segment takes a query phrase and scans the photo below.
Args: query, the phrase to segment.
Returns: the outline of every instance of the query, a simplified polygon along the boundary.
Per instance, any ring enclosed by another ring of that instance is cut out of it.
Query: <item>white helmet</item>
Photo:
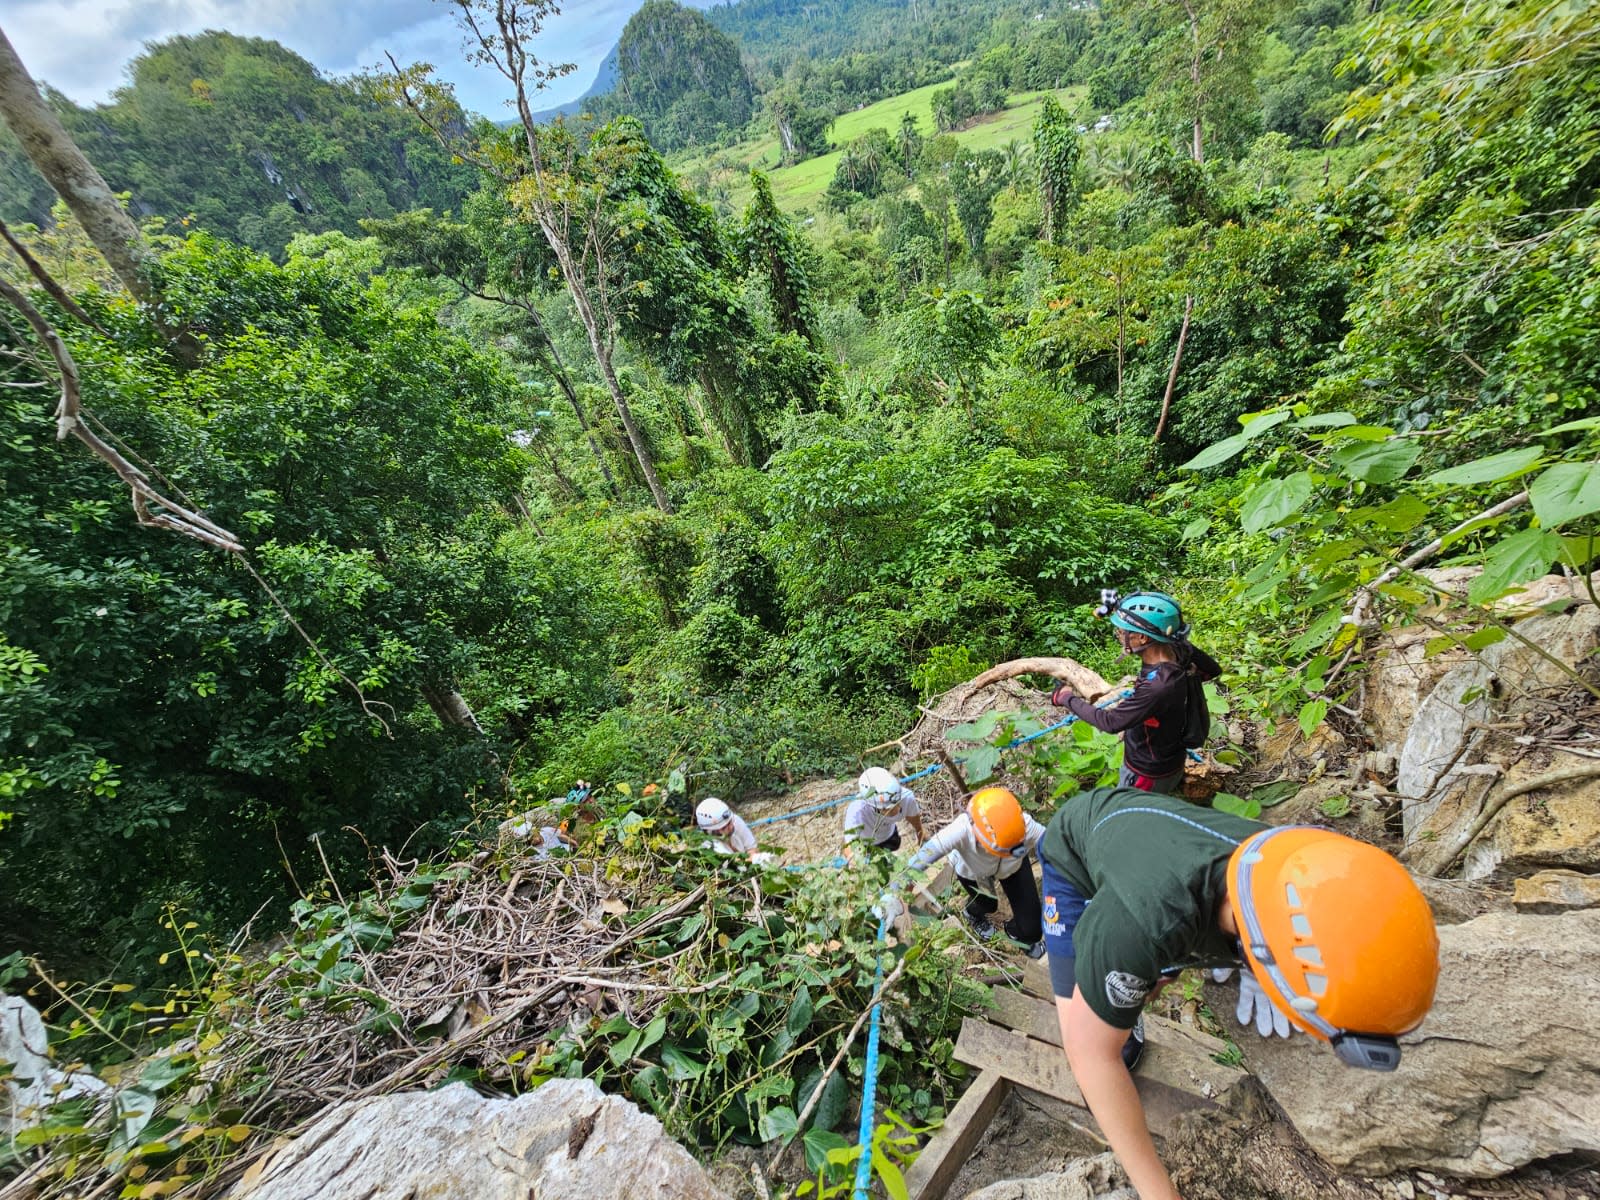
[[[862,773],[858,781],[858,793],[864,797],[870,797],[875,807],[885,810],[895,807],[898,803],[901,785],[898,779],[887,769],[880,767],[870,767]]]
[[[700,829],[710,832],[718,831],[731,823],[733,815],[731,810],[725,802],[715,797],[707,797],[698,804],[696,811],[696,822]]]

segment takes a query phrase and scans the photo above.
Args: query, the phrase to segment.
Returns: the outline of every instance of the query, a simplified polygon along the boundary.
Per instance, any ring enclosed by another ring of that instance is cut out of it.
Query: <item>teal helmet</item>
[[[1172,597],[1163,593],[1140,591],[1121,598],[1109,615],[1112,625],[1129,632],[1141,634],[1161,643],[1171,644],[1185,640],[1189,631],[1188,626],[1184,624],[1180,607]]]

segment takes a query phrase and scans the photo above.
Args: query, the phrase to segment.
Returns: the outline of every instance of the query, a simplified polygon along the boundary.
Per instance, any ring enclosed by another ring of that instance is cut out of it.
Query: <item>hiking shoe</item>
[[[1030,946],[1027,951],[1028,958],[1035,960],[1043,958],[1046,950],[1046,945],[1043,939],[1041,938]]]
[[[964,918],[975,935],[983,942],[988,942],[995,936],[996,930],[986,917],[973,914],[970,910],[964,910]]]
[[[1137,1021],[1121,1049],[1122,1060],[1130,1073],[1135,1070],[1142,1058],[1145,1046],[1145,1039],[1142,1015]]]

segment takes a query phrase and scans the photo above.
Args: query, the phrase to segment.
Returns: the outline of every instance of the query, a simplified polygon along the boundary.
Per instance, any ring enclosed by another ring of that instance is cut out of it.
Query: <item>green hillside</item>
[[[686,156],[673,165],[690,177],[703,170],[714,185],[725,188],[733,205],[742,206],[749,194],[748,171],[753,168],[768,172],[776,201],[789,214],[818,207],[839,163],[840,149],[788,167],[778,167],[779,149],[776,138],[768,135],[710,155]],[[998,148],[1013,139],[1026,141],[1046,95],[1051,95],[1070,112],[1084,99],[1087,90],[1081,86],[1011,95],[1004,111],[979,117],[953,133],[962,146],[975,151]],[[911,90],[838,117],[830,129],[829,140],[838,147],[874,128],[894,130],[907,111],[916,117],[919,129],[927,136],[934,130],[930,99],[946,83],[942,82]]]

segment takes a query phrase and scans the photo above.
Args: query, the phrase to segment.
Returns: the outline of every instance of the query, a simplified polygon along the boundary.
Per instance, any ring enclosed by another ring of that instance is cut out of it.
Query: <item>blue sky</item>
[[[510,114],[504,82],[494,71],[467,64],[450,5],[435,0],[6,0],[0,23],[32,74],[84,105],[102,101],[126,81],[126,66],[146,42],[213,29],[278,40],[329,74],[344,74],[382,64],[386,50],[401,62],[430,61],[441,76],[456,85],[458,97],[467,108],[500,120]],[[578,69],[533,99],[536,109],[562,103],[586,91],[604,57],[642,0],[568,0],[562,13],[548,22],[536,52],[543,60],[576,63]],[[707,8],[718,0],[681,0],[692,7]]]

